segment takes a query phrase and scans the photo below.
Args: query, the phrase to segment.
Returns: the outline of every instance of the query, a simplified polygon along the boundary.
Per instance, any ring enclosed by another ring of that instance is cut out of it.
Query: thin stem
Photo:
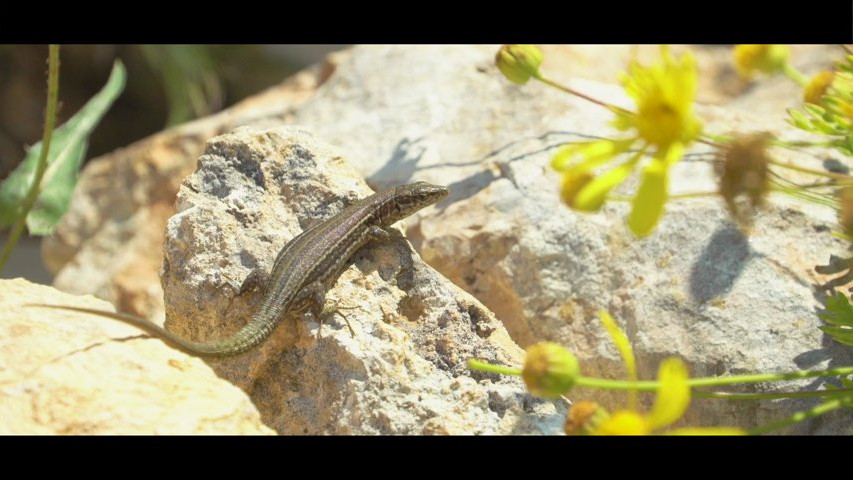
[[[805,87],[808,83],[808,78],[800,72],[793,67],[789,62],[786,62],[782,69],[783,73],[795,82],[801,87]]]
[[[849,175],[812,169],[792,164],[784,163],[771,159],[769,163],[780,167],[818,176],[845,180],[849,180],[853,178]]]
[[[613,111],[617,111],[623,114],[634,115],[633,112],[617,106],[609,104],[605,102],[589,96],[571,88],[558,83],[540,74],[539,76],[533,77],[544,83],[557,89],[584,99],[593,103],[609,109]]]
[[[838,202],[825,195],[812,192],[796,187],[789,187],[779,184],[770,186],[772,191],[789,195],[795,198],[797,198],[830,208],[838,208]]]
[[[713,191],[709,192],[691,192],[676,194],[669,195],[669,200],[673,200],[693,198],[720,196],[719,192]]]
[[[802,392],[757,393],[753,394],[722,392],[713,392],[695,391],[691,394],[697,398],[711,398],[731,400],[760,400],[790,398],[804,398],[829,397],[839,395],[849,395],[853,393],[853,389],[836,389],[832,390],[825,390]]]
[[[841,367],[826,370],[810,371],[803,371],[778,374],[771,373],[759,374],[736,375],[730,376],[697,378],[688,380],[688,385],[692,387],[698,387],[747,383],[756,383],[768,381],[776,381],[797,379],[819,377],[829,377],[844,376],[853,374],[853,366]]]
[[[719,192],[687,192],[685,193],[669,195],[668,200],[680,200],[690,198],[712,197],[719,196]],[[632,202],[634,197],[616,194],[611,194],[607,196],[607,201],[628,202]]]
[[[811,409],[795,413],[789,417],[763,426],[757,427],[748,431],[749,435],[760,435],[798,423],[808,419],[816,417],[840,408],[843,404],[841,399],[836,398],[827,401]]]
[[[523,370],[516,368],[494,365],[475,359],[469,359],[468,363],[469,369],[476,370],[492,373],[510,375],[517,376],[521,376]]]
[[[725,145],[724,144],[714,140],[712,140],[709,135],[709,138],[706,138],[700,137],[696,139],[696,142],[705,144],[713,147],[718,149],[722,149]]]
[[[769,141],[768,144],[772,146],[788,148],[813,147],[831,147],[835,144],[835,140],[817,141],[803,141],[805,140],[797,141],[775,139]]]
[[[58,98],[59,64],[59,45],[49,45],[48,87],[43,136],[40,155],[31,187],[22,204],[22,208],[18,217],[10,232],[9,237],[0,256],[0,272],[3,269],[26,224],[26,218],[36,201],[41,190],[41,183],[47,167],[47,158],[55,123]]]
[[[839,367],[834,369],[815,371],[805,371],[777,374],[769,373],[725,376],[721,377],[705,377],[688,379],[687,383],[691,388],[738,384],[753,383],[819,377],[833,377],[853,374],[853,367]],[[640,381],[636,382],[588,377],[579,377],[575,385],[579,386],[618,390],[624,390],[635,389],[639,391],[653,391],[659,388],[659,381]]]

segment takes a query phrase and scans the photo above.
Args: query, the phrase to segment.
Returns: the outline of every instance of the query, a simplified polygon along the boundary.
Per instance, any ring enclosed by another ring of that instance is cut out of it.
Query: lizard
[[[322,315],[326,291],[337,279],[351,256],[364,245],[373,240],[389,240],[391,233],[386,229],[394,223],[448,196],[449,188],[422,182],[416,182],[388,189],[357,201],[331,217],[306,229],[291,240],[279,251],[267,280],[261,304],[246,324],[235,333],[221,340],[198,342],[181,337],[154,323],[137,316],[75,306],[35,304],[29,306],[63,309],[113,318],[133,325],[188,353],[200,356],[221,357],[237,355],[246,352],[266,340],[280,321],[288,314],[310,311],[319,321]]]

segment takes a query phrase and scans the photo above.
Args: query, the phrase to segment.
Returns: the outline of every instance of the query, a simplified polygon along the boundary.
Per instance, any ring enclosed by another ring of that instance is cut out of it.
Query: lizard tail
[[[246,351],[258,342],[253,342],[255,335],[248,335],[256,332],[248,332],[246,327],[226,341],[202,342],[195,342],[182,338],[160,326],[143,318],[123,313],[118,313],[84,307],[44,304],[26,304],[23,306],[59,309],[91,314],[114,319],[130,324],[156,336],[165,342],[188,353],[201,356],[226,356],[235,355]],[[244,336],[249,337],[246,342],[234,341]]]

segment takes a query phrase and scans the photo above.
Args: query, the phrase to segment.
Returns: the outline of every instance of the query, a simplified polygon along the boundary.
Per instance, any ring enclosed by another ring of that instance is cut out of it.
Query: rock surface
[[[593,216],[571,212],[557,201],[558,176],[547,167],[554,150],[567,141],[613,134],[608,111],[534,82],[519,88],[503,79],[492,64],[496,47],[422,46],[371,46],[355,47],[316,94],[283,114],[261,116],[267,126],[290,122],[308,126],[317,137],[339,148],[358,172],[378,188],[420,179],[451,186],[452,195],[434,214],[423,218],[408,236],[426,260],[493,310],[519,345],[550,338],[571,347],[580,358],[584,373],[616,377],[623,375],[618,356],[595,318],[595,310],[607,307],[628,332],[636,348],[642,375],[651,379],[662,357],[675,354],[687,359],[693,376],[826,367],[851,363],[851,355],[818,330],[816,286],[828,280],[814,273],[813,266],[826,263],[830,253],[843,254],[845,245],[829,236],[835,214],[775,196],[747,238],[731,225],[721,200],[695,199],[670,204],[656,234],[642,241],[633,240],[623,226],[627,205],[613,204]],[[700,106],[696,109],[712,134],[766,130],[786,140],[807,138],[783,122],[784,105],[768,106],[764,89],[753,85],[728,108]],[[686,420],[693,424],[734,424],[747,427],[780,418],[815,401],[738,403],[696,399]],[[256,235],[250,236],[245,259],[233,253],[220,256],[230,287],[215,277],[200,285],[206,301],[220,301],[251,270],[269,260]],[[673,170],[672,192],[715,190],[708,148],[698,146]],[[599,78],[587,71],[575,73],[567,66],[554,76],[593,97],[632,108],[619,87],[578,78]],[[853,419],[841,411],[786,431],[800,433],[853,433]],[[113,222],[101,231],[106,257],[122,254],[135,237]],[[774,157],[820,169],[832,152],[809,154],[774,149]],[[299,390],[297,381],[288,387],[294,405],[311,404],[334,378],[310,384],[316,391]],[[193,330],[178,321],[173,328],[187,334],[212,335],[237,325],[223,319]],[[66,236],[88,238],[82,209],[68,215]],[[290,236],[303,226],[291,216],[287,227],[266,231],[268,247]],[[257,400],[280,395],[259,388],[252,394],[266,418],[283,404]],[[776,79],[769,82],[775,98],[799,99],[796,88]],[[750,387],[750,392],[818,386],[818,381]],[[255,296],[233,300],[233,318],[244,318]],[[233,249],[232,230],[214,231],[208,240]],[[154,299],[153,272],[131,290]],[[308,408],[326,431],[351,431]],[[583,392],[612,406],[622,405],[625,397]],[[799,61],[808,75],[828,65],[824,60]],[[332,205],[341,200],[322,184],[311,184]],[[282,375],[255,359],[256,370],[245,375]],[[319,218],[314,199],[297,216]],[[732,92],[717,92],[703,98],[721,104]],[[70,264],[79,272],[93,264],[81,257]],[[271,343],[301,342],[284,332]],[[355,174],[349,174],[353,184],[342,190],[359,192]],[[93,212],[108,211],[106,195]],[[338,288],[347,288],[350,271],[343,274]],[[120,220],[134,213],[130,206],[127,213],[106,215]],[[189,306],[172,317],[189,319]],[[251,392],[253,388],[235,375],[232,379]],[[280,431],[298,431],[297,427],[274,425]],[[117,285],[104,276],[107,293]],[[335,343],[338,339],[341,325],[333,323]],[[583,54],[598,59],[595,46]],[[110,177],[103,173],[100,184],[110,184]],[[357,260],[360,272],[372,271]],[[96,177],[94,166],[83,177]]]
[[[97,299],[70,295],[20,279],[0,281],[0,434],[273,434],[272,430],[262,424],[257,410],[242,391],[218,377],[204,362],[167,347],[160,341],[146,336],[136,329],[116,321],[86,314],[23,306],[29,303],[46,303],[112,309],[108,303]]]
[[[511,85],[496,72],[492,47],[375,47],[358,47],[325,86],[296,113],[295,121],[314,127],[319,135],[348,152],[353,163],[376,183],[403,183],[415,172],[424,180],[451,185],[452,194],[441,215],[425,219],[420,228],[426,241],[421,250],[425,260],[482,301],[505,324],[515,340],[523,346],[541,339],[555,340],[574,349],[586,374],[618,377],[624,374],[617,354],[594,315],[601,307],[612,311],[633,340],[644,377],[653,378],[660,360],[667,355],[683,356],[691,366],[692,376],[823,368],[851,363],[851,353],[818,331],[816,289],[825,279],[814,273],[814,266],[826,263],[830,253],[844,254],[844,244],[828,234],[834,226],[834,212],[778,197],[759,218],[750,237],[743,237],[731,223],[721,200],[701,199],[671,203],[658,231],[647,240],[634,240],[624,227],[627,205],[611,204],[598,214],[584,215],[567,210],[557,199],[558,176],[547,165],[559,144],[595,136],[616,135],[606,110],[533,82],[522,87]],[[747,427],[781,418],[815,401],[742,404],[697,399],[685,420],[693,424],[734,424]],[[699,105],[698,112],[711,133],[767,131],[787,140],[810,138],[786,124],[783,117]],[[672,193],[716,190],[709,148],[699,145],[672,171]],[[848,433],[853,431],[853,419],[842,411],[788,430],[800,433]],[[571,79],[570,86],[603,100],[631,108],[632,104],[619,87]],[[819,169],[831,152],[804,153],[774,149],[775,158]],[[753,387],[765,391],[818,386],[819,382],[806,381]],[[624,396],[589,393],[612,407],[624,405]]]
[[[466,363],[472,356],[506,364],[520,364],[524,356],[492,314],[419,259],[393,243],[362,249],[327,295],[327,306],[339,304],[356,332],[352,335],[339,315],[328,320],[319,339],[316,320],[309,314],[286,317],[268,341],[243,355],[209,361],[218,374],[245,389],[261,411],[266,424],[285,434],[557,433],[561,430],[562,415],[550,402],[529,400],[521,380],[469,373]],[[298,127],[262,130],[244,127],[211,140],[199,161],[199,169],[186,179],[178,195],[177,210],[167,226],[163,280],[170,329],[186,337],[203,340],[221,338],[240,328],[260,302],[261,289],[234,296],[252,271],[269,272],[276,253],[292,238],[313,223],[328,217],[355,200],[372,193],[339,153]]]

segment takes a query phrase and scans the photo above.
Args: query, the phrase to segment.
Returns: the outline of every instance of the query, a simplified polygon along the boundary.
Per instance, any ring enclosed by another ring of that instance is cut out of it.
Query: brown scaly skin
[[[40,304],[34,306],[64,309],[103,316],[126,322],[138,327],[189,353],[204,356],[228,356],[240,354],[256,346],[268,338],[275,326],[289,313],[301,312],[310,309],[317,319],[322,311],[326,290],[338,277],[349,258],[369,241],[386,239],[390,236],[386,227],[447,196],[449,189],[421,181],[392,188],[362,199],[326,220],[307,229],[284,246],[276,258],[268,280],[262,304],[244,327],[229,337],[218,341],[196,342],[185,339],[145,319],[130,315],[80,307]]]

